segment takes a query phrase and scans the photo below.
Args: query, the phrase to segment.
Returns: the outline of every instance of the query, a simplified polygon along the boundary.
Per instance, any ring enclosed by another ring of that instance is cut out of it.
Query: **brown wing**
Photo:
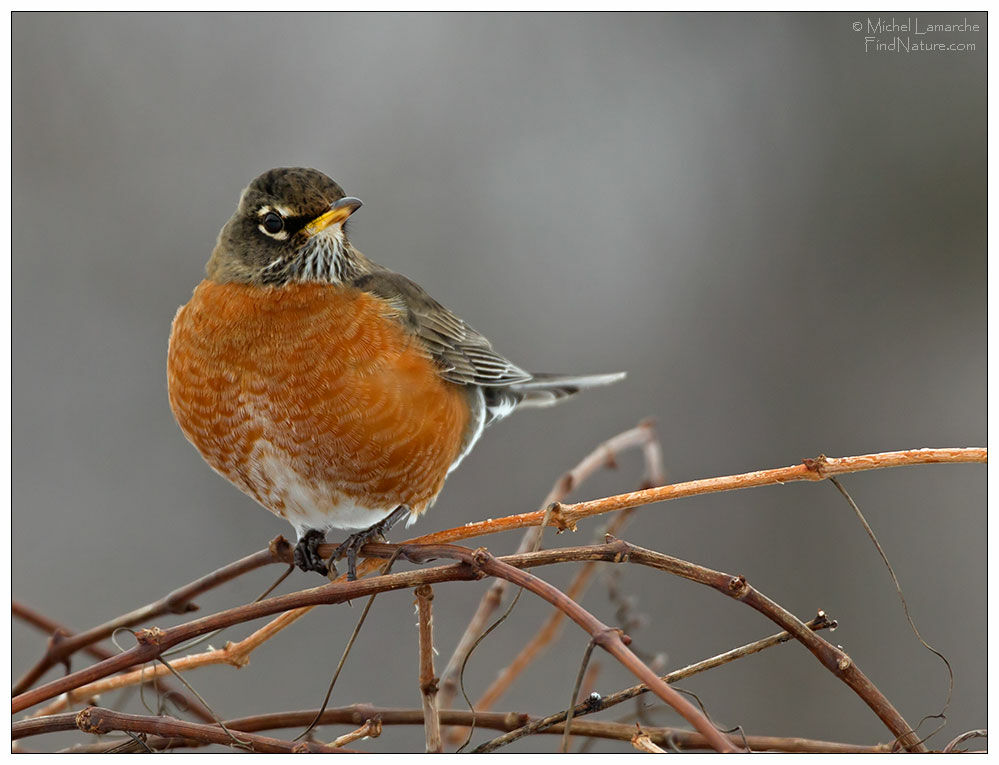
[[[399,319],[422,343],[424,347],[437,364],[442,378],[461,385],[473,384],[491,387],[504,387],[529,381],[533,376],[495,352],[488,340],[451,311],[436,301],[417,284],[403,275],[387,270],[380,269],[357,277],[353,284],[358,289],[373,294],[389,303],[399,312]]]

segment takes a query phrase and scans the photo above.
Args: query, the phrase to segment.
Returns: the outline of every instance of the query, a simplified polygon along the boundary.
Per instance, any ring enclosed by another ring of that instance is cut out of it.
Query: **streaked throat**
[[[291,259],[282,259],[268,265],[265,271],[265,280],[272,285],[293,282],[321,282],[335,284],[342,284],[351,280],[363,272],[362,257],[348,242],[340,226],[333,226],[310,237]]]

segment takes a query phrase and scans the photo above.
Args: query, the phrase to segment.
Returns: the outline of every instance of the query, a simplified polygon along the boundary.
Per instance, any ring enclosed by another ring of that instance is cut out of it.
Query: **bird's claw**
[[[329,570],[335,574],[336,568],[332,562],[346,556],[347,562],[347,581],[353,581],[357,580],[356,569],[357,555],[360,549],[370,541],[377,539],[385,541],[385,535],[401,518],[409,513],[409,508],[401,504],[388,516],[381,521],[364,530],[351,535],[342,543],[338,546],[329,560]]]
[[[307,531],[298,541],[294,549],[294,564],[304,571],[314,571],[324,576],[328,575],[329,569],[324,560],[318,553],[318,547],[325,542],[325,533],[318,530],[313,529]]]

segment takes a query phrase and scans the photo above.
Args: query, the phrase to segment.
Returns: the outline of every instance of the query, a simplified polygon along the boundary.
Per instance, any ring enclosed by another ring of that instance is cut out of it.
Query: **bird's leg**
[[[328,568],[321,556],[317,553],[317,548],[325,542],[325,533],[316,529],[311,529],[301,536],[294,549],[294,563],[303,571],[315,571],[324,576],[328,574]]]
[[[368,542],[379,537],[384,539],[384,535],[402,518],[411,512],[406,505],[400,505],[389,515],[381,521],[364,530],[350,536],[338,546],[329,560],[329,567],[335,571],[334,561],[346,556],[348,568],[347,575],[348,582],[356,580],[356,561],[358,550]]]

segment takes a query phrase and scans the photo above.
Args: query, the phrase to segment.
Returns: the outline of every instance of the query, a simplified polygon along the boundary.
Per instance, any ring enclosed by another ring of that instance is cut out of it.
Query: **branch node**
[[[605,466],[607,469],[616,470],[619,466],[616,459],[616,455],[614,451],[610,448],[606,448],[605,462]]]
[[[838,626],[837,620],[831,619],[828,616],[825,611],[820,609],[815,618],[809,626],[815,630],[829,628],[827,629],[835,630]]]
[[[46,657],[58,657],[57,646],[67,640],[72,634],[63,628],[59,627],[52,631],[47,643],[46,650]],[[57,659],[59,663],[63,664],[67,673],[71,672],[71,665],[70,656],[67,655]]]
[[[486,547],[477,547],[472,554],[472,563],[478,568],[480,568],[488,563],[493,557]]]
[[[133,633],[139,645],[152,645],[156,646],[160,645],[161,640],[165,634],[163,630],[157,627],[152,627],[136,631]]]
[[[360,727],[337,738],[331,742],[330,746],[338,748],[359,740],[367,738],[375,738],[380,736],[382,732],[382,721],[380,715],[373,718],[366,718]]]
[[[837,666],[840,671],[845,671],[849,669],[852,665],[852,661],[849,656],[843,655],[837,663]]]
[[[821,454],[815,458],[806,458],[802,460],[802,464],[811,472],[815,473],[820,479],[825,477],[825,469],[828,464],[828,459],[825,454]]]
[[[420,690],[425,695],[432,695],[438,693],[438,685],[439,677],[432,677],[429,681],[420,684]]]
[[[238,669],[240,669],[248,665],[250,661],[249,653],[243,649],[238,643],[227,641],[223,648],[226,663]]]
[[[748,592],[748,587],[747,582],[744,576],[740,574],[729,579],[728,586],[728,590],[734,597],[741,598]]]
[[[278,535],[268,544],[268,549],[272,557],[275,561],[279,561],[287,563],[293,562],[293,557],[292,546],[288,540],[282,535]]]
[[[92,714],[94,707],[87,707],[79,712],[76,716],[75,721],[76,727],[83,732],[94,734],[98,734],[107,733],[102,728],[98,721],[94,722]]]
[[[619,539],[608,533],[605,536],[605,544],[616,552],[611,562],[618,563],[625,563],[630,560],[631,546],[623,540]]]
[[[562,496],[566,496],[572,492],[576,486],[576,483],[571,472],[567,472],[558,480],[557,490]]]
[[[504,725],[509,731],[524,726],[530,722],[530,715],[526,713],[509,712],[511,713],[506,714],[503,719]]]
[[[434,596],[432,587],[428,584],[422,584],[414,590],[414,595],[420,598],[422,598],[428,601],[432,601]]]
[[[199,610],[199,606],[193,602],[187,599],[182,598],[177,600],[170,600],[165,603],[165,608],[167,612],[175,614],[182,614]]]
[[[564,505],[558,501],[554,501],[544,510],[548,514],[549,520],[548,525],[555,527],[558,534],[567,531],[576,531],[576,523],[572,521],[567,521],[563,514]]]
[[[631,740],[633,747],[639,751],[647,753],[666,753],[666,751],[653,742],[649,734],[639,728]]]
[[[593,643],[604,648],[619,639],[626,646],[632,642],[630,637],[624,633],[622,629],[607,627],[604,629],[596,631],[592,634]]]

